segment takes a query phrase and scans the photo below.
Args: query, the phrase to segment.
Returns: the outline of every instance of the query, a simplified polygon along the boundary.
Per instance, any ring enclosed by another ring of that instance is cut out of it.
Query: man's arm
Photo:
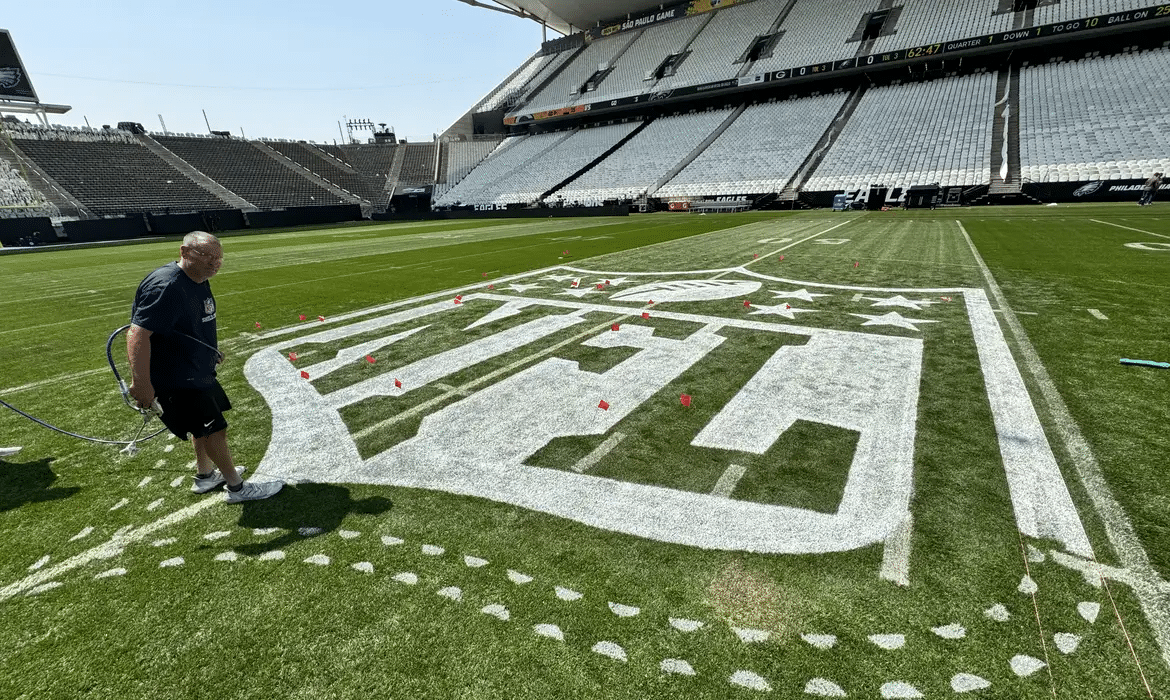
[[[151,331],[132,323],[127,333],[127,351],[132,375],[129,393],[140,407],[147,408],[151,406],[155,397],[155,393],[150,376],[151,347],[150,343]]]

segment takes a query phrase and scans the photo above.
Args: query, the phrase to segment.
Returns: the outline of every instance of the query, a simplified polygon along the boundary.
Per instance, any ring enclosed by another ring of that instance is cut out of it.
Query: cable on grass
[[[1041,621],[1035,592],[1030,593],[1033,603],[1034,611],[1042,645],[1044,656],[1045,666],[1050,682],[1050,687],[1053,698],[1057,697],[1054,679],[1052,673],[1050,660],[1047,648],[1045,635]],[[1022,533],[1018,533],[1020,544],[1020,551],[1024,563],[1026,574],[1030,580],[1035,580],[1031,578],[1026,549]]]

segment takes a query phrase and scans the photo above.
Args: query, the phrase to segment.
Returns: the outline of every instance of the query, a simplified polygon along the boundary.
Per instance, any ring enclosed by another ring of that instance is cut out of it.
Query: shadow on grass
[[[241,546],[236,548],[241,554],[256,555],[305,539],[299,530],[303,528],[313,528],[314,537],[337,529],[349,514],[381,515],[392,507],[392,501],[383,497],[372,497],[360,500],[353,499],[348,488],[332,484],[303,483],[298,485],[286,485],[279,494],[269,499],[244,503],[238,524],[242,527],[255,528],[279,528],[284,532],[281,536],[267,542]]]
[[[37,461],[18,463],[0,458],[0,512],[16,509],[26,504],[59,500],[73,496],[81,490],[79,487],[51,487],[58,477],[49,467],[54,458],[45,458]]]

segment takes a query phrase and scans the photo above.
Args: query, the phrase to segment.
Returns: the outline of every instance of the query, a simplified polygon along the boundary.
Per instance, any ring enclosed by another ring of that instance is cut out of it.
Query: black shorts
[[[157,395],[158,400],[163,409],[161,420],[172,433],[184,440],[188,439],[188,434],[195,438],[203,438],[227,428],[228,424],[223,413],[231,409],[231,404],[223,389],[217,381],[210,386],[197,388],[164,389],[159,391]]]

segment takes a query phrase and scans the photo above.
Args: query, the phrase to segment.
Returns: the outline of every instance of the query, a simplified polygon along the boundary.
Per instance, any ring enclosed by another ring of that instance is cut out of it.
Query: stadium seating
[[[0,161],[0,218],[19,218],[44,216],[53,217],[60,216],[57,207],[46,201],[25,181],[21,174],[6,163]]]
[[[666,58],[682,49],[685,43],[706,19],[702,14],[688,18],[650,26],[641,33],[622,57],[617,61],[611,74],[606,77],[596,92],[589,95],[589,99],[614,99],[648,92],[657,80],[647,78],[648,74],[652,76]]]
[[[990,183],[990,155],[995,76],[989,73],[945,78],[933,81],[873,88],[865,94],[843,130],[803,189],[807,191],[849,190],[879,183],[891,187],[938,183],[944,186],[970,186]]]
[[[992,33],[1009,31],[1012,27],[1013,13],[992,14],[998,9],[999,0],[901,0],[898,4],[903,8],[895,28],[895,33],[875,40],[871,53],[876,53],[968,38]]]
[[[492,139],[465,141],[455,141],[447,144],[447,171],[446,184],[453,186],[459,182],[493,151],[498,147],[501,139],[493,138]]]
[[[303,142],[267,141],[266,145],[311,171],[319,177],[335,186],[369,202],[375,202],[382,198],[386,178],[380,180],[355,172],[353,168],[335,156],[315,146]]]
[[[735,77],[744,65],[735,63],[750,46],[755,37],[767,33],[786,4],[788,0],[757,0],[718,11],[687,49],[690,53],[680,65],[674,76],[664,80],[656,87],[663,88],[674,88]]]
[[[47,129],[27,128],[13,130],[13,141],[21,151],[75,198],[96,215],[113,215],[128,212],[154,212],[208,210],[224,208],[224,203],[146,148],[129,134],[114,130]]]
[[[756,61],[749,71],[754,74],[809,65],[822,62],[855,57],[859,48],[858,42],[848,43],[863,15],[878,8],[879,0],[838,0],[829,5],[811,0],[797,0],[780,27],[783,35],[774,48],[772,57]]]
[[[720,109],[682,115],[659,118],[599,164],[556,194],[569,201],[602,202],[608,200],[633,200],[646,193],[647,189],[679,163],[732,113],[733,109]]]
[[[783,189],[826,130],[848,97],[846,92],[803,99],[771,102],[750,106],[701,154],[654,195],[662,198],[692,196],[771,192]]]
[[[402,167],[398,180],[398,186],[418,187],[435,183],[436,143],[412,143],[401,146],[405,151]]]
[[[545,87],[534,94],[525,104],[525,111],[539,111],[556,108],[579,102],[583,99],[578,91],[594,73],[600,70],[602,66],[609,66],[617,54],[627,47],[635,37],[635,33],[630,32],[593,42]]]
[[[1039,25],[1055,23],[1113,13],[1144,8],[1160,4],[1149,0],[1060,0],[1055,4],[1038,6],[1035,12],[1035,24]]]
[[[1170,173],[1170,114],[1165,97],[1170,93],[1170,48],[1143,52],[1026,67],[1020,75],[1020,151],[1021,175],[1027,179],[1043,182],[1061,182],[1087,180],[1144,179],[1156,171]]]
[[[510,106],[520,95],[527,84],[547,65],[555,59],[555,54],[545,55],[538,54],[531,57],[514,76],[500,85],[485,97],[477,106],[474,111],[479,112],[486,112],[504,108]]]
[[[220,137],[210,138],[195,138],[155,135],[155,140],[179,157],[229,190],[260,208],[278,208],[294,206],[308,206],[346,203],[336,195],[320,187],[245,141]]]

